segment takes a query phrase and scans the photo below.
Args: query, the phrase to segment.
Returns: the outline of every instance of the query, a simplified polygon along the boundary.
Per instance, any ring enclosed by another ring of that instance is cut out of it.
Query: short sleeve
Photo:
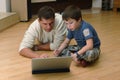
[[[93,37],[93,35],[89,28],[85,28],[83,31],[83,34],[86,40]]]

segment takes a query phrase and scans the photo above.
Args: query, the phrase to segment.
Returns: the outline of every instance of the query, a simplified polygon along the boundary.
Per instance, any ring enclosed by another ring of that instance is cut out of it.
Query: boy
[[[100,41],[96,32],[94,28],[88,23],[83,20],[82,17],[80,8],[79,8],[75,6],[68,6],[64,11],[62,17],[65,22],[67,26],[68,32],[66,39],[64,41],[58,49],[54,51],[54,55],[57,56],[59,56],[64,50],[68,45],[70,43],[71,39],[73,39],[74,38],[77,43],[77,45],[78,46],[73,46],[73,50],[74,49],[77,47],[78,49],[78,50],[70,52],[71,56],[72,56],[73,60],[74,61],[78,64],[82,63],[80,64],[84,67],[88,65],[88,63],[90,63],[94,61],[99,57],[100,51]],[[69,48],[68,50],[70,50]]]

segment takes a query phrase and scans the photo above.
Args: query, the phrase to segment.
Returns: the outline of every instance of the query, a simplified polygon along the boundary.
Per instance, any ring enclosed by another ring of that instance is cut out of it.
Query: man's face
[[[65,19],[65,22],[67,26],[67,28],[71,30],[72,31],[73,31],[78,28],[80,24],[80,20],[76,21],[75,19],[70,18],[66,21]]]
[[[54,19],[53,18],[49,19],[47,19],[41,18],[43,19],[39,20],[41,26],[46,32],[50,32],[53,28],[54,23]]]

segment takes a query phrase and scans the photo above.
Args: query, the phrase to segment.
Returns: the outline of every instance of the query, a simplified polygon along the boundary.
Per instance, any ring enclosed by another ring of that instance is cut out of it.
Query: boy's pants
[[[98,48],[94,48],[91,50],[89,50],[85,52],[85,53],[81,55],[81,59],[82,59],[88,62],[93,62],[97,59],[99,58],[100,54],[100,49]],[[71,45],[69,46],[62,51],[59,56],[71,56],[71,52],[75,53],[76,52],[80,50],[81,48],[79,46],[75,45]]]

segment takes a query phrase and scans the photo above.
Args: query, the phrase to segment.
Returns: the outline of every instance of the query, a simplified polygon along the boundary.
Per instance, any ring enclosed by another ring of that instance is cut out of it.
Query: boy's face
[[[71,30],[72,31],[73,31],[79,27],[80,26],[80,22],[81,20],[76,21],[75,19],[70,18],[66,21],[65,19],[65,22],[67,26],[67,28]]]
[[[50,32],[53,28],[54,23],[54,19],[53,18],[49,19],[47,19],[41,18],[43,19],[39,20],[41,26],[46,32]]]

